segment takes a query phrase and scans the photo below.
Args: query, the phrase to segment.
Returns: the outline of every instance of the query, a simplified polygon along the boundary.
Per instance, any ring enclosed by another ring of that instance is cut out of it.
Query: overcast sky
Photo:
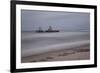
[[[48,28],[50,25],[51,27],[52,25],[53,29],[57,29],[61,31],[89,31],[90,29],[90,14],[88,13],[84,13],[68,12],[63,12],[49,11],[45,11],[29,10],[21,10],[21,17],[22,31],[31,31],[36,30],[39,28],[37,27],[42,27],[43,30],[49,29]]]

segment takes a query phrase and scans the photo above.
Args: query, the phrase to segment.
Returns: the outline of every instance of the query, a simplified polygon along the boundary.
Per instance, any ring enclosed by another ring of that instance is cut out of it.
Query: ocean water
[[[21,56],[24,57],[25,57],[37,54],[44,53],[49,51],[53,51],[63,49],[67,49],[78,46],[86,44],[89,44],[90,42],[90,33],[88,32],[59,32],[45,33],[28,32],[22,32],[21,39]]]

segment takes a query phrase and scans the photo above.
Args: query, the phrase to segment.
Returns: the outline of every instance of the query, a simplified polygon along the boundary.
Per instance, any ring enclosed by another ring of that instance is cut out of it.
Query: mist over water
[[[21,50],[22,54],[22,57],[28,56],[36,54],[44,53],[50,51],[62,49],[69,49],[70,47],[74,47],[86,44],[89,44],[90,36],[89,32],[60,32],[46,33],[42,33],[28,32],[22,32],[21,41],[21,43],[22,47],[21,45],[22,52]]]
[[[43,53],[50,51],[54,51],[63,49],[67,49],[71,48],[76,49],[73,47],[75,47],[88,44],[90,43],[90,13],[78,12],[72,12],[54,11],[38,10],[21,10],[21,53],[22,57],[30,56],[33,55]],[[49,32],[37,33],[33,31],[39,30],[39,28],[40,26],[43,31],[49,30],[47,29],[51,26],[53,30],[58,30],[61,32],[51,32],[47,33]]]

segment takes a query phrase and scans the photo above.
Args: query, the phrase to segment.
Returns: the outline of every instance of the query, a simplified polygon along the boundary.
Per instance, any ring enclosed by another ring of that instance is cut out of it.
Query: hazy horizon
[[[53,29],[56,29],[62,31],[88,31],[89,33],[90,29],[90,13],[82,13],[76,12],[78,13],[74,12],[65,12],[57,11],[59,12],[55,11],[48,11],[32,10],[21,10],[21,24],[22,28],[21,26],[21,31],[34,31],[38,29],[40,26],[43,30],[47,30],[49,26],[52,26]]]

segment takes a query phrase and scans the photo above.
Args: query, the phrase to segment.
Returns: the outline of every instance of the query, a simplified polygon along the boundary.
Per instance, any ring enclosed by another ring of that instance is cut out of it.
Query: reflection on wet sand
[[[22,60],[23,63],[30,62],[43,62],[56,61],[62,61],[75,60],[85,60],[90,59],[90,51],[89,47],[90,49],[89,45],[83,45],[85,46],[75,47],[76,49],[71,48],[73,49],[69,48],[71,49],[60,50],[51,52],[49,52],[37,55],[27,56],[29,57],[24,57]]]

